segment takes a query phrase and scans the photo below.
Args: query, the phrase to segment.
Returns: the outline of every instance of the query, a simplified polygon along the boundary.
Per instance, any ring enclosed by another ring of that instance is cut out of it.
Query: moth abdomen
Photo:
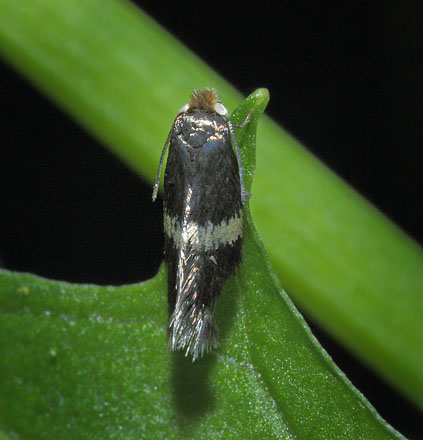
[[[192,355],[194,359],[218,345],[218,332],[213,315],[214,306],[227,279],[235,273],[236,268],[241,261],[242,233],[242,215],[240,211],[239,216],[221,222],[217,227],[210,223],[206,226],[199,226],[189,222],[180,229],[176,226],[169,228],[169,221],[165,229],[166,233],[165,250],[169,281],[168,293],[170,306],[169,345],[172,350],[181,349]],[[165,213],[165,218],[170,218]]]
[[[194,361],[212,348],[217,348],[219,343],[218,336],[218,329],[211,310],[202,305],[201,307],[192,311],[188,316],[182,317],[177,316],[176,310],[170,319],[169,338],[169,348],[174,351],[177,350],[184,350],[188,354],[192,355]]]

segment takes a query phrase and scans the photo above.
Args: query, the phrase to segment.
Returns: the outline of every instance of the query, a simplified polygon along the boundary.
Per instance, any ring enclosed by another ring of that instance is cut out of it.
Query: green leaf
[[[0,432],[0,440],[10,440],[12,439],[4,434],[5,433]]]
[[[220,330],[222,347],[194,364],[181,353],[167,353],[166,329],[167,325],[166,282],[163,267],[155,279],[141,284],[118,287],[79,285],[50,281],[26,274],[0,271],[0,378],[0,427],[23,438],[75,438],[75,432],[81,438],[99,439],[110,438],[211,438],[249,438],[253,432],[257,438],[352,438],[390,439],[402,437],[380,418],[368,402],[351,384],[319,345],[281,287],[254,229],[247,205],[243,261],[237,277],[229,280],[217,304],[216,317]],[[247,184],[251,183],[254,164],[255,134],[258,118],[268,103],[268,91],[262,88],[248,97],[233,117],[235,124],[254,108],[252,120],[238,135],[248,176]]]
[[[418,406],[422,407],[423,380],[422,376],[423,352],[420,324],[423,313],[423,278],[421,248],[339,179],[271,121],[265,118],[259,130],[258,166],[252,191],[251,209],[258,229],[276,269],[292,297],[322,325]],[[186,102],[191,89],[208,85],[217,88],[226,106],[232,109],[240,96],[220,77],[130,3],[116,0],[76,0],[65,2],[54,0],[34,0],[30,2],[0,0],[0,51],[7,60],[73,116],[139,173],[153,182],[161,147],[177,110]]]

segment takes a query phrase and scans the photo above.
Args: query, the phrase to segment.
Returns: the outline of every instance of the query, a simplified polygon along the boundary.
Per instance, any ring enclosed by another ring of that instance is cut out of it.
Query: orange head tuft
[[[215,108],[215,104],[219,102],[219,99],[216,91],[214,88],[210,89],[206,87],[204,90],[194,89],[194,90],[188,103],[188,110],[203,110],[211,112],[216,112]]]

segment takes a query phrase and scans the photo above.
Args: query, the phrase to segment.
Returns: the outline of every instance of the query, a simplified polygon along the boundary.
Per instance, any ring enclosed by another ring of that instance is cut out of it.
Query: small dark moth
[[[171,128],[163,149],[153,193],[153,202],[157,196],[161,170],[168,144],[169,150],[164,179],[164,210],[165,256],[168,272],[169,334],[169,349],[174,350],[183,350],[192,356],[194,361],[210,349],[218,347],[218,330],[213,317],[213,310],[217,299],[227,279],[234,274],[241,261],[241,252],[243,233],[243,218],[242,207],[249,194],[245,191],[243,169],[239,148],[234,133],[234,126],[230,120],[228,111],[219,100],[215,89],[206,89],[202,91],[195,89],[188,103],[181,108]],[[240,128],[249,122],[250,114],[242,125],[235,127]],[[237,154],[233,152],[232,141]]]

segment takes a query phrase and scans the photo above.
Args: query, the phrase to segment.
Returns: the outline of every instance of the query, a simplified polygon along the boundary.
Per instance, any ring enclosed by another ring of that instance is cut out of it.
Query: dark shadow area
[[[208,385],[209,375],[215,364],[216,360],[215,354],[209,354],[193,363],[191,357],[185,357],[184,352],[172,352],[173,363],[172,374],[173,397],[178,414],[181,416],[180,429],[183,430],[186,422],[201,418],[205,413],[213,408],[215,399]]]
[[[140,281],[155,276],[162,259],[162,203],[160,198],[153,204],[151,198],[152,188],[60,110],[4,65],[0,64],[3,109],[0,125],[2,144],[0,152],[0,254],[5,268],[33,273],[49,278],[81,283],[112,284],[124,284]]]
[[[216,356],[214,352],[210,352],[193,363],[191,357],[186,357],[183,352],[172,352],[173,363],[172,374],[173,397],[177,411],[180,416],[180,428],[183,432],[187,420],[192,424],[192,420],[199,419],[207,412],[213,409],[215,399],[208,385],[210,375],[216,363]],[[238,305],[238,297],[235,280],[233,277],[226,285],[217,301],[216,307],[214,315],[219,329],[219,338],[221,343],[224,341],[233,325]]]

